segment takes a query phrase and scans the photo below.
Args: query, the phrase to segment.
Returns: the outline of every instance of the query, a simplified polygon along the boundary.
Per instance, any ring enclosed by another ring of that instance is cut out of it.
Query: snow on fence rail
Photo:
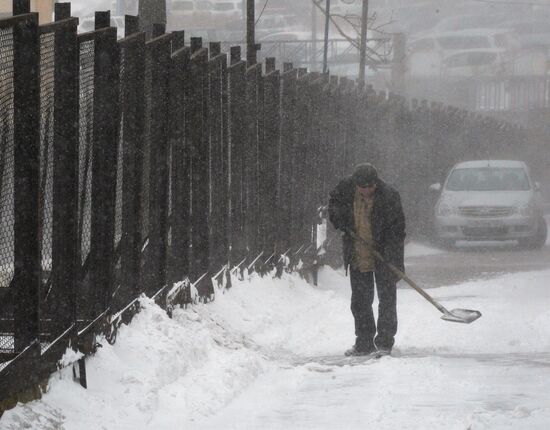
[[[0,412],[23,395],[28,395],[55,370],[68,345],[87,355],[96,349],[95,335],[104,334],[109,342],[116,340],[116,325],[129,320],[138,307],[136,298],[145,293],[167,308],[191,302],[194,291],[202,301],[211,300],[214,282],[224,282],[229,271],[245,270],[271,273],[314,264],[317,252],[315,222],[332,186],[360,160],[371,160],[402,189],[411,220],[420,208],[420,192],[466,152],[474,156],[513,145],[524,137],[522,129],[449,107],[405,102],[404,98],[358,87],[355,82],[293,68],[288,62],[278,71],[273,57],[266,59],[265,66],[243,62],[239,46],[222,53],[219,42],[204,47],[200,38],[191,38],[190,45],[184,45],[184,32],[165,33],[162,25],[154,25],[150,41],[139,31],[137,17],[126,16],[126,37],[117,41],[115,28],[109,28],[109,12],[96,13],[96,31],[77,35],[78,19],[70,17],[70,3],[56,3],[56,22],[39,27],[37,14],[29,13],[29,1],[14,0],[15,16],[0,20],[0,343]],[[80,361],[80,382],[86,385],[84,361]]]

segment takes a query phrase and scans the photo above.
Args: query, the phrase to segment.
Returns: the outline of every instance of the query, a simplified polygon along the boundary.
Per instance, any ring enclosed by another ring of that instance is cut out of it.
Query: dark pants
[[[356,348],[360,350],[372,349],[375,345],[379,348],[392,348],[397,328],[396,295],[396,285],[395,283],[377,276],[372,272],[368,272],[362,273],[356,270],[352,269],[350,273],[352,293],[351,304],[351,310],[355,320]],[[378,315],[378,320],[377,324],[375,323],[372,306],[374,297],[374,285],[376,276],[376,285],[379,302]]]

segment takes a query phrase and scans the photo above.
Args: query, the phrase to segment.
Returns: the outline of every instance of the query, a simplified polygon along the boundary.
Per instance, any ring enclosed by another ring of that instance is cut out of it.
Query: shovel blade
[[[468,324],[476,320],[481,317],[482,313],[476,310],[460,309],[454,309],[449,311],[441,316],[442,319],[448,321]]]

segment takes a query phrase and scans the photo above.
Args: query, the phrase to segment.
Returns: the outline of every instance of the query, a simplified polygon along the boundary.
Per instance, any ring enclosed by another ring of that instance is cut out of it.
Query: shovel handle
[[[380,261],[386,265],[399,279],[403,279],[406,283],[421,295],[442,313],[445,314],[449,314],[449,311],[447,309],[437,302],[426,292],[420,287],[410,278],[407,275],[392,264],[385,260],[383,256],[372,246],[376,244],[360,237],[354,232],[350,230],[346,230],[345,233],[350,235],[353,239],[361,242],[368,247],[370,252]]]

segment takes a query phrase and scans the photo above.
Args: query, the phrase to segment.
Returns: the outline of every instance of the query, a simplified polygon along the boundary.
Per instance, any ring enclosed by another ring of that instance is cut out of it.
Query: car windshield
[[[481,36],[447,36],[438,38],[438,42],[443,49],[465,49],[486,48],[490,48],[490,43],[488,38]]]
[[[507,168],[485,167],[483,168],[471,168],[455,169],[451,174],[446,185],[446,189],[450,191],[526,191],[530,189],[530,185],[524,168]]]
[[[469,52],[467,53],[460,54],[450,57],[445,60],[445,64],[449,67],[455,67],[476,66],[489,65],[494,63],[498,56],[494,53],[486,52]]]

